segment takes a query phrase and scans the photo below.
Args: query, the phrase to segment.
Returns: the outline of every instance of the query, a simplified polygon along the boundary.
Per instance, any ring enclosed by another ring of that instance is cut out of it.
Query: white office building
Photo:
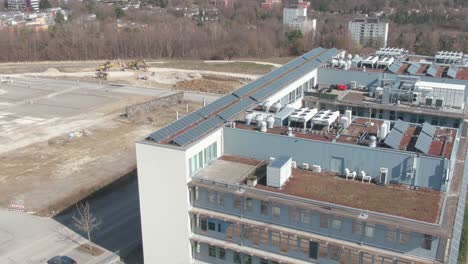
[[[303,33],[305,33],[316,30],[316,19],[309,19],[307,16],[307,8],[296,6],[285,8],[283,10],[283,24],[293,30],[299,30]]]
[[[385,22],[380,22],[378,18],[365,18],[363,19],[356,19],[349,22],[349,31],[354,42],[360,44],[364,46],[385,47],[387,46],[388,34],[388,28],[389,24]]]

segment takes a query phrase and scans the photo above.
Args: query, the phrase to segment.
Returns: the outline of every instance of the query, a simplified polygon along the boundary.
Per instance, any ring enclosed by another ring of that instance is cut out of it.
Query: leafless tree
[[[89,249],[90,253],[92,253],[93,247],[92,248],[91,233],[92,231],[98,228],[98,227],[101,223],[101,221],[93,215],[91,211],[89,202],[85,202],[87,203],[81,203],[76,205],[76,211],[73,216],[74,223],[77,228],[81,231],[87,234],[88,244]]]

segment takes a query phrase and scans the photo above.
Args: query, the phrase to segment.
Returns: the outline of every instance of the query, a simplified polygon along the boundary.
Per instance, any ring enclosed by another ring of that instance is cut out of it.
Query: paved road
[[[74,211],[74,206],[60,215],[53,218],[43,218],[20,212],[13,212],[0,210],[0,263],[11,264],[29,264],[44,263],[48,259],[57,255],[69,255],[80,263],[87,264],[100,263],[99,259],[95,259],[76,250],[77,245],[86,241],[75,227],[72,218]],[[102,222],[98,230],[93,233],[93,242],[108,251],[99,258],[111,257],[111,251],[124,256],[133,251],[141,244],[141,234],[138,195],[138,188],[136,176],[126,176],[124,179],[101,191],[88,199],[94,214]],[[131,260],[125,263],[140,263],[136,260]],[[132,252],[138,258],[141,252]]]

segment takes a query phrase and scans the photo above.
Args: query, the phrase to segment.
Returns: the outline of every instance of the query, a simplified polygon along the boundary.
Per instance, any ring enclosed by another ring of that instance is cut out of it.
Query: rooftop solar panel
[[[296,59],[291,61],[284,65],[282,66],[290,70],[298,67],[303,64],[307,62],[307,60],[302,57],[300,57]]]
[[[335,49],[337,48],[332,48],[321,54],[317,57],[315,59],[319,62],[323,62],[330,59],[334,56],[338,54],[339,50]]]
[[[389,68],[388,67],[389,71],[391,71],[393,73],[398,73],[400,68],[401,68],[401,63],[394,63],[392,64],[391,64]]]
[[[203,135],[207,133],[216,127],[224,123],[224,120],[223,120],[217,116],[214,116],[201,123],[195,127],[188,130],[174,138],[172,141],[176,144],[180,146],[183,146],[195,140]]]
[[[458,70],[456,68],[450,67],[447,73],[447,76],[452,77],[450,78],[456,79],[457,74]]]
[[[393,129],[394,130],[391,130],[389,134],[385,139],[384,143],[394,149],[399,149],[401,141],[402,141],[404,135],[401,131]]]
[[[158,130],[151,134],[150,137],[153,141],[160,142],[174,134],[182,130],[188,126],[199,121],[203,119],[200,115],[195,112],[194,112]]]
[[[428,70],[427,69],[427,74],[433,77],[436,77],[437,73],[439,68],[437,66],[433,65],[432,64]]]
[[[409,127],[409,123],[406,122],[401,120],[400,118],[394,125],[392,130],[393,132],[393,129],[396,129],[403,133],[407,132],[406,131]]]
[[[426,154],[428,154],[431,146],[432,144],[432,137],[425,133],[421,133],[418,137],[417,141],[415,145],[415,148],[421,151]]]
[[[235,104],[223,111],[218,114],[219,117],[227,121],[228,121],[234,117],[248,108],[253,106],[257,104],[256,101],[253,100],[249,98],[244,98],[239,102]]]
[[[207,117],[212,113],[221,109],[232,103],[239,98],[231,94],[229,94],[211,103],[200,109],[195,112],[203,117]]]
[[[406,70],[411,74],[417,74],[417,73],[421,66],[419,63],[414,63]]]
[[[422,130],[421,132],[426,134],[432,137],[433,137],[436,131],[436,128],[428,123],[426,121],[423,125]]]
[[[319,47],[306,53],[301,57],[303,57],[308,60],[312,59],[313,58],[322,52],[326,51],[325,50],[324,48]]]

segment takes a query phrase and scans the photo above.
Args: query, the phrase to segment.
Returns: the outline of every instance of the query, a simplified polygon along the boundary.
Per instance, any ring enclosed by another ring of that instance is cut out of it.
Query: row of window
[[[293,224],[312,225],[312,216],[319,214],[319,227],[325,229],[330,229],[336,232],[346,232],[343,229],[343,218],[333,215],[315,212],[307,209],[302,208],[288,207],[289,217],[289,223]],[[244,212],[255,213],[260,213],[260,215],[266,217],[271,216],[275,220],[280,220],[282,213],[282,208],[279,204],[266,201],[260,200],[260,208],[255,208],[253,199],[251,198],[232,195],[232,207]],[[352,225],[351,232],[353,235],[362,236],[369,239],[375,238],[376,232],[376,228],[375,224],[352,220]],[[401,231],[399,233],[399,237],[397,237],[397,230],[386,228],[384,231],[384,238],[386,242],[391,243],[397,242],[401,245],[405,245],[409,243],[411,238],[409,232]],[[225,194],[216,192],[208,191],[208,203],[220,207],[225,207]],[[428,250],[431,250],[433,237],[430,235],[423,235],[421,242],[421,248]],[[199,198],[197,194],[195,198]]]
[[[192,175],[199,170],[203,168],[211,161],[217,158],[217,142],[215,142],[203,150],[196,154],[192,156],[189,160],[189,169],[190,175]]]
[[[305,243],[299,248],[297,250],[303,251],[308,247],[315,255],[310,258],[316,260],[318,257],[323,258],[327,258],[334,261],[345,264],[347,263],[354,264],[374,264],[378,263],[383,264],[408,264],[409,262],[392,257],[386,257],[370,254],[371,253],[357,251],[345,248],[341,246],[330,244],[324,246],[310,240],[309,243]],[[209,245],[208,248],[208,257],[215,258],[226,261],[230,263],[243,264],[252,264],[253,256],[236,252],[231,252],[233,253],[228,255],[225,248]],[[279,262],[269,261],[266,259],[261,258],[255,263],[266,264],[276,264]],[[197,242],[195,242],[196,247],[198,247],[197,252],[199,255],[200,251]]]

